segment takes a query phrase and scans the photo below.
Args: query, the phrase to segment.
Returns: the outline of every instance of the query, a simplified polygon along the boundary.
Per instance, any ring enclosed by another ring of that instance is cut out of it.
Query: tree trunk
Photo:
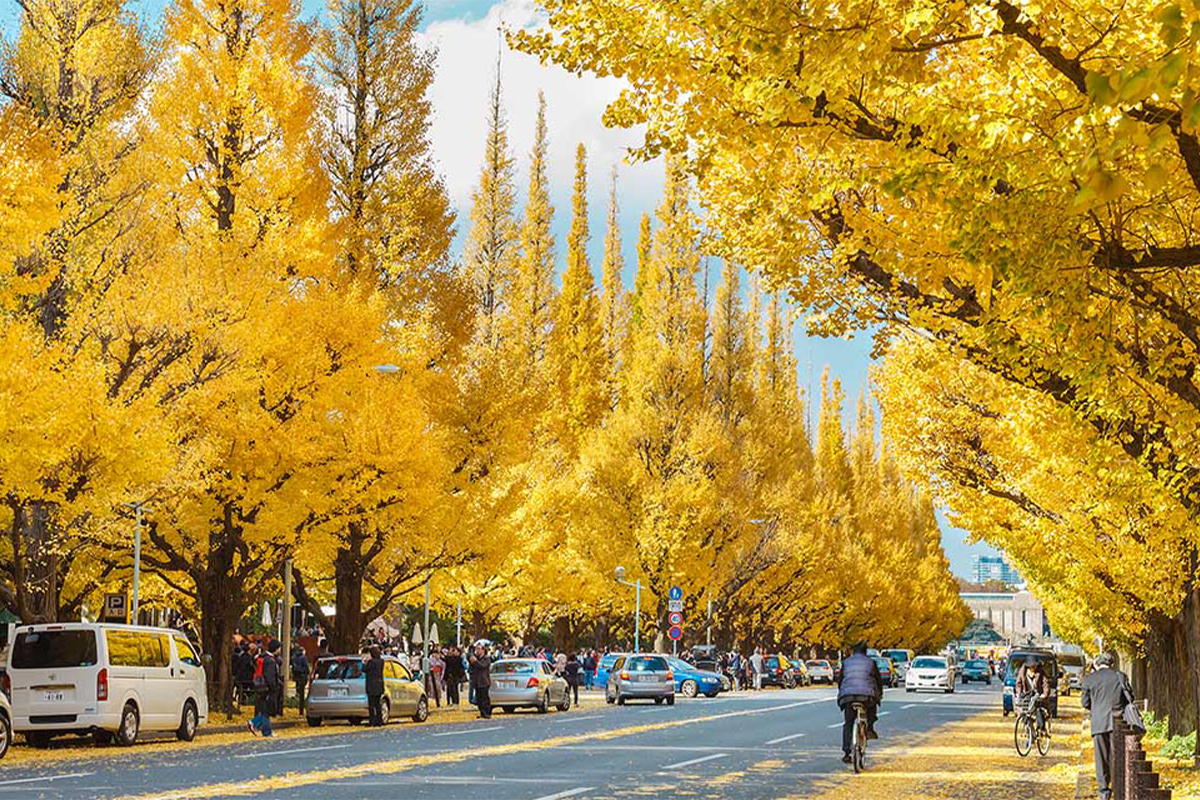
[[[575,649],[575,638],[572,626],[572,621],[569,615],[560,615],[555,618],[552,630],[553,642],[553,647],[556,652],[569,652]]]
[[[1191,585],[1185,598],[1182,616],[1183,633],[1187,647],[1185,651],[1188,657],[1188,670],[1181,683],[1189,688],[1191,704],[1188,720],[1189,731],[1200,731],[1200,586]],[[1196,746],[1193,753],[1194,763],[1200,764],[1200,736],[1196,736]]]
[[[338,654],[349,654],[357,651],[367,624],[362,611],[363,573],[359,546],[339,550],[335,561],[335,616],[331,630],[326,631],[333,651]],[[352,543],[361,543],[352,537]]]
[[[1195,729],[1197,708],[1196,678],[1189,655],[1189,644],[1185,621],[1194,602],[1190,593],[1182,613],[1171,618],[1159,615],[1151,619],[1146,641],[1146,693],[1151,709],[1157,717],[1169,717],[1169,735],[1185,735]]]
[[[15,588],[17,595],[17,612],[24,623],[45,623],[58,621],[58,555],[55,541],[52,509],[47,503],[31,502],[13,509],[17,517],[14,521],[18,541],[13,543],[18,562],[18,577]]]
[[[206,667],[210,708],[215,711],[224,711],[230,719],[233,713],[233,683],[232,666],[233,640],[244,605],[239,603],[236,593],[224,590],[225,581],[219,576],[214,580],[196,584],[201,614],[201,635],[204,651],[212,660]]]

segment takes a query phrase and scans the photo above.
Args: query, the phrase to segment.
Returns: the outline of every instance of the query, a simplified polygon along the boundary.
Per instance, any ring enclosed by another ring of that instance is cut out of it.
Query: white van
[[[115,738],[122,746],[134,743],[140,730],[175,731],[180,740],[191,741],[199,725],[207,721],[208,710],[205,674],[199,655],[183,633],[171,629],[115,624],[61,623],[18,626],[10,654],[8,672],[12,692],[13,728],[33,746],[44,747],[55,734],[91,732],[97,743],[106,743]]]

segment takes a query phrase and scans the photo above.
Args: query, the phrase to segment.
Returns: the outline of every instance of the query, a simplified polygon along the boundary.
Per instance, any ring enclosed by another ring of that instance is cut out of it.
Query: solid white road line
[[[12,779],[3,781],[5,786],[16,784],[20,784],[47,781],[53,781],[72,778],[90,776],[96,774],[93,772],[83,772],[79,773],[73,773],[21,779]]]
[[[488,727],[473,728],[467,730],[451,731],[432,734],[433,736],[438,737],[469,734],[498,730],[502,729],[503,726],[490,726]]]
[[[336,745],[323,746],[278,750],[268,750],[234,756],[240,759],[265,757],[268,756],[277,756],[295,753],[313,752],[348,748],[352,746],[351,744],[340,744]]]
[[[584,792],[590,791],[595,787],[578,787],[576,788],[549,795],[545,795],[534,800],[558,800],[578,795]]]
[[[907,704],[909,705],[904,705],[901,710],[907,710],[916,707],[916,704]]]
[[[938,696],[934,696],[922,701],[921,702],[926,704],[935,702],[939,699]]]
[[[727,757],[729,753],[718,753],[710,755],[675,763],[662,767],[663,770],[668,770],[675,769],[700,763],[722,758]]]
[[[570,722],[588,720],[601,718],[603,715],[596,714],[598,715],[570,716],[571,717],[556,718],[554,722]]]
[[[840,722],[827,726],[828,729],[840,728],[844,726],[844,722]]]
[[[770,745],[776,744],[804,737],[806,733],[798,733],[767,741],[765,744]]]
[[[886,716],[891,713],[889,712],[891,711],[882,711],[877,714],[878,717],[881,717]]]

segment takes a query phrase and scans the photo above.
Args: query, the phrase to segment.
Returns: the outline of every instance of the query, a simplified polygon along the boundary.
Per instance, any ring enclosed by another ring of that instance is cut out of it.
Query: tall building
[[[976,555],[973,560],[972,572],[974,583],[982,584],[992,580],[1015,586],[1022,582],[1018,571],[1011,567],[1003,556],[996,556]]]

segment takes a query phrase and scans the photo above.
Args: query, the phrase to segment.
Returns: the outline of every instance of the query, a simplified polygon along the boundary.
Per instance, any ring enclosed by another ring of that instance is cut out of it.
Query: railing
[[[1154,772],[1152,763],[1147,757],[1141,743],[1141,736],[1126,725],[1122,713],[1118,711],[1113,714],[1112,751],[1112,787],[1114,800],[1170,800],[1172,794],[1170,789],[1160,787],[1160,776]]]

